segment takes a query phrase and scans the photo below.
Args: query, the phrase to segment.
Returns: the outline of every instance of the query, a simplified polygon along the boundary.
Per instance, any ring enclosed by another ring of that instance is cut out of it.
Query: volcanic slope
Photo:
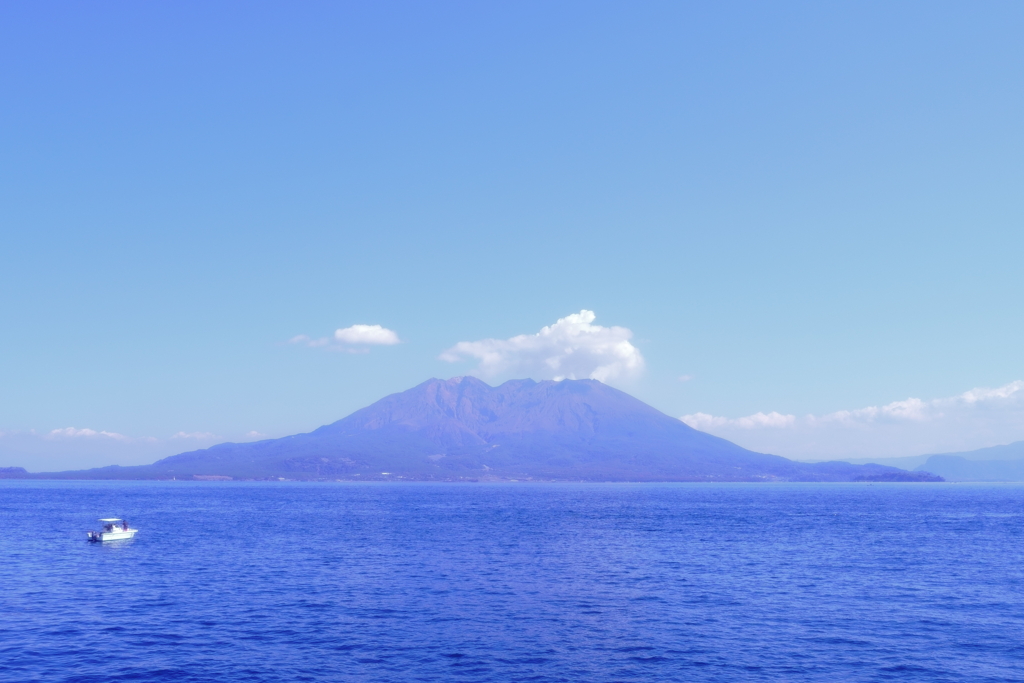
[[[694,429],[623,392],[595,380],[532,381],[514,379],[494,388],[474,377],[459,377],[447,380],[432,379],[406,391],[389,396],[338,421],[305,434],[249,443],[227,443],[166,458],[148,466],[103,468],[55,475],[63,477],[102,478],[183,478],[221,476],[246,479],[276,478],[316,480],[506,480],[639,481],[926,481],[939,478],[878,465],[852,465],[838,462],[809,464],[747,450],[728,441]]]

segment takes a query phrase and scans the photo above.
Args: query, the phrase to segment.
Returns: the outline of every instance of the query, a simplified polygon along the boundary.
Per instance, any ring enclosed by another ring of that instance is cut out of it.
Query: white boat
[[[117,518],[103,518],[98,521],[104,523],[103,531],[88,531],[88,540],[91,542],[101,542],[128,539],[132,538],[139,530],[130,527],[127,521]]]

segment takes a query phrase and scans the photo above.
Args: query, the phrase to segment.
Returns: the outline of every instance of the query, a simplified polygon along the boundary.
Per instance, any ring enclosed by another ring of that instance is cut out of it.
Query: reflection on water
[[[131,538],[111,540],[109,541],[95,542],[85,541],[90,545],[103,549],[107,551],[123,551],[136,541],[137,536]]]

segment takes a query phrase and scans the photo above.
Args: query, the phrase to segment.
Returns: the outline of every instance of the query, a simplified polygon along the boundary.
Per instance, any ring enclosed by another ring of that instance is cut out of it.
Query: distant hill
[[[1000,445],[978,449],[970,451],[943,453],[924,456],[928,458],[937,456],[950,457],[961,457],[968,460],[989,461],[1002,460],[1000,461],[1024,460],[1024,441],[1019,441],[1004,445]]]
[[[951,481],[1004,482],[1024,482],[1024,440],[1009,444],[979,449],[971,451],[930,455],[915,471],[926,471],[938,474]]]
[[[239,479],[366,480],[703,481],[939,481],[933,475],[877,465],[853,465],[837,462],[809,464],[747,450],[725,440],[696,430],[625,393],[594,380],[535,381],[513,380],[494,388],[471,376],[445,380],[432,379],[412,389],[387,397],[336,422],[309,433],[250,443],[228,443],[165,458],[149,466],[119,467],[37,475],[2,475],[23,477],[129,479],[207,479],[229,477]]]

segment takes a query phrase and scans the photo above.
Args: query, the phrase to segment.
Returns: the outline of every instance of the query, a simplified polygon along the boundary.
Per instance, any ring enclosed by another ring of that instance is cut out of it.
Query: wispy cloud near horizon
[[[642,372],[645,364],[642,354],[630,341],[633,335],[632,331],[623,327],[606,327],[592,324],[596,317],[595,312],[586,309],[559,319],[553,325],[545,326],[537,334],[521,334],[505,340],[489,338],[477,341],[462,341],[444,351],[439,358],[450,363],[473,358],[479,362],[476,371],[486,377],[512,374],[540,379],[596,379],[604,382],[636,376]]]
[[[132,441],[131,437],[126,436],[115,432],[103,431],[98,431],[87,428],[78,429],[74,427],[52,429],[44,438],[53,439],[69,439],[84,438],[91,439],[95,438],[106,439],[111,439],[119,441]]]
[[[219,439],[221,437],[209,432],[193,432],[187,433],[180,430],[169,438],[179,440],[184,439],[202,441],[210,441]]]
[[[927,400],[912,397],[879,406],[870,406],[818,415],[811,414],[800,416],[775,412],[759,412],[745,417],[729,418],[700,412],[682,416],[681,420],[690,426],[728,439],[750,449],[797,458],[876,458],[914,456],[931,453],[970,450],[1024,439],[1024,381],[1018,380],[996,388],[975,388],[952,397]]]
[[[244,442],[266,438],[266,435],[254,431],[231,437],[225,437],[209,432],[190,432],[180,431],[167,437],[140,436],[134,437],[111,431],[88,428],[64,427],[44,431],[0,430],[0,467],[23,467],[31,472],[85,469],[110,465],[131,465],[148,464],[166,456],[207,447],[226,441]]]

